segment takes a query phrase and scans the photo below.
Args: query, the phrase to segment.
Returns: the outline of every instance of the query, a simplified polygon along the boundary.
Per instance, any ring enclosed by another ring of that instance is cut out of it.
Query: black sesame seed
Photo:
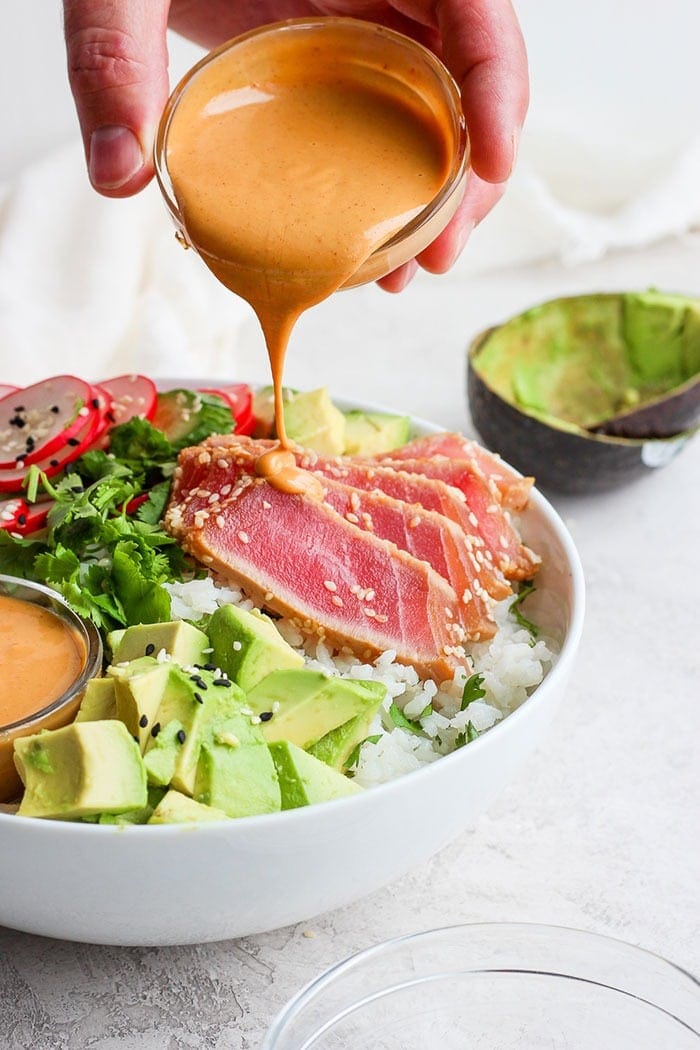
[[[155,645],[152,643],[148,643],[145,648],[145,655],[148,656],[152,655],[155,650]]]
[[[67,440],[67,444],[72,447],[76,447],[80,444],[80,440],[78,438],[72,437],[68,439]]]
[[[60,407],[56,405],[52,405],[50,410],[52,413],[57,414],[60,412]]]
[[[180,744],[184,744],[186,739],[186,734],[184,729],[180,729],[176,735],[177,739]]]
[[[147,717],[144,713],[139,720],[139,725],[141,728],[145,728],[148,723],[148,719]]]
[[[16,415],[10,419],[9,422],[11,426],[14,426],[20,429],[25,428],[26,422],[20,415]]]
[[[160,722],[155,722],[151,729],[151,737],[156,738],[160,732],[161,728]]]
[[[98,398],[93,398],[90,403],[93,409],[99,409],[100,405],[100,402]]]
[[[230,680],[222,678],[213,681],[213,686],[230,687],[232,684]]]
[[[26,514],[22,513],[18,515],[17,519],[17,523],[22,526],[26,525],[27,517],[26,519]]]
[[[203,665],[203,669],[204,669],[211,672],[215,671],[217,668],[216,664],[211,663],[207,663]]]
[[[24,405],[14,406],[14,411],[17,413],[25,411],[25,407]]]
[[[53,467],[58,467],[59,464],[59,460],[55,459],[51,459],[53,460],[50,460],[50,466]]]
[[[203,699],[199,693],[194,691],[193,696],[194,698],[197,703],[202,704],[204,703]]]
[[[79,484],[71,486],[71,491],[78,493],[83,491],[83,487],[82,484]]]
[[[109,410],[106,414],[106,419],[111,423],[115,423],[115,418],[114,414],[110,411]]]
[[[273,711],[266,711],[260,713],[259,717],[261,722],[266,722],[272,719],[273,715]]]
[[[206,690],[208,687],[206,683],[201,676],[197,675],[190,676],[190,680],[196,684],[200,689]]]

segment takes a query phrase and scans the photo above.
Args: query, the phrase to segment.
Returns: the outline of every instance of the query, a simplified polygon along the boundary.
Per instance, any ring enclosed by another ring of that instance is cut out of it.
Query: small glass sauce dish
[[[75,717],[87,682],[100,673],[102,666],[102,645],[99,633],[93,624],[77,615],[62,597],[48,587],[0,573],[0,597],[29,604],[51,617],[55,617],[65,630],[66,663],[75,663],[78,667],[77,673],[66,682],[62,680],[59,686],[47,676],[45,702],[39,701],[35,711],[25,712],[18,718],[7,711],[0,708],[0,802],[8,802],[18,797],[21,790],[21,783],[15,769],[13,758],[14,741],[19,737],[28,736],[44,729],[56,729],[68,724]],[[12,667],[1,667],[0,671],[6,684],[12,681]],[[42,655],[39,640],[32,657],[41,665]],[[28,645],[24,642],[16,648],[22,660],[26,654]],[[11,642],[4,651],[11,654],[13,646]],[[11,615],[6,608],[3,615]]]
[[[169,125],[179,101],[201,69],[223,54],[237,51],[254,57],[256,69],[264,68],[266,50],[271,37],[284,33],[289,39],[313,36],[321,49],[330,43],[337,54],[339,71],[351,78],[355,69],[358,80],[370,77],[399,97],[417,97],[434,115],[446,136],[450,158],[450,169],[440,191],[405,227],[374,251],[343,287],[352,287],[379,279],[416,256],[434,240],[452,218],[464,194],[469,160],[469,144],[458,86],[444,65],[431,51],[404,35],[376,24],[356,19],[327,16],[315,19],[292,19],[258,28],[231,40],[206,56],[188,72],[173,91],[161,118],[156,138],[154,155],[157,180],[182,243],[191,246],[167,169],[167,145]],[[274,68],[264,72],[274,79]]]
[[[448,927],[388,941],[345,960],[302,990],[276,1018],[262,1050],[337,1050],[360,1047],[364,1050],[466,1050],[540,1050],[551,1047],[563,1050],[662,1050],[697,1050],[700,1039],[700,985],[694,977],[660,957],[620,941],[572,929],[528,924],[497,923]]]

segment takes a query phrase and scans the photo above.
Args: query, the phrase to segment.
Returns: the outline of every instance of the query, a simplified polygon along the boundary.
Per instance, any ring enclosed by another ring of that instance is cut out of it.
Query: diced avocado
[[[312,449],[322,454],[333,456],[342,454],[345,446],[345,416],[332,402],[326,387],[315,390],[299,393],[284,409],[285,425],[289,439],[306,448]]]
[[[220,742],[203,744],[197,769],[195,799],[200,802],[222,811],[231,817],[242,817],[278,811],[281,807],[281,797],[276,768],[269,749],[265,744],[242,746]]]
[[[141,624],[130,626],[123,632],[114,632],[108,636],[108,642],[113,653],[112,664],[130,661],[145,656],[155,656],[163,649],[177,663],[185,666],[197,663],[205,662],[205,651],[209,644],[206,635],[197,628],[183,620],[151,624]]]
[[[685,379],[683,364],[683,353],[688,302],[687,297],[664,294],[654,291],[643,293],[629,293],[623,297],[623,333],[628,349],[629,358],[635,372],[647,383],[659,382],[665,388],[680,383]]]
[[[149,787],[147,803],[145,807],[118,814],[101,814],[96,822],[103,825],[142,825],[148,823],[155,809],[165,794],[164,788]],[[95,818],[87,818],[91,821]]]
[[[107,638],[107,644],[113,660],[113,655],[115,650],[118,646],[126,632],[126,628],[120,628],[108,633]]]
[[[345,454],[354,455],[358,454],[367,455],[387,452],[402,446],[409,440],[411,427],[410,417],[378,412],[365,412],[358,410],[352,410],[345,413],[346,424],[345,431]]]
[[[161,732],[174,721],[178,722],[181,736],[175,736],[176,755],[170,782],[174,788],[192,796],[194,791],[197,766],[202,745],[215,740],[219,733],[228,734],[239,746],[260,743],[263,739],[259,727],[251,722],[251,717],[240,712],[246,700],[241,690],[227,679],[215,677],[212,673],[203,670],[192,675],[175,666],[171,666],[168,684],[155,717]],[[150,750],[156,747],[158,737],[151,736],[146,748],[146,762]]]
[[[340,772],[344,772],[347,768],[349,759],[359,746],[366,738],[375,712],[356,716],[347,722],[328,733],[317,742],[308,748],[308,753],[314,757]]]
[[[261,388],[254,393],[252,406],[255,422],[254,437],[259,438],[267,438],[275,435],[274,387],[266,386]],[[291,402],[299,392],[287,387],[282,387],[283,404]]]
[[[246,703],[251,710],[262,719],[261,727],[264,738],[269,742],[287,740],[305,748],[315,743],[334,729],[360,714],[371,715],[377,710],[386,693],[386,687],[379,682],[355,680],[329,676],[321,672],[302,669],[272,672],[247,694]]]
[[[15,764],[26,790],[18,811],[20,815],[61,819],[72,819],[107,813],[117,814],[145,807],[147,803],[146,773],[138,746],[122,722],[115,720],[75,723],[59,729],[15,740]]]
[[[93,721],[116,718],[116,697],[113,679],[107,677],[93,679],[88,682],[75,720],[76,722]]]
[[[361,793],[362,789],[347,778],[303,750],[286,741],[281,741],[270,745],[269,749],[274,762],[279,780],[283,811]]]
[[[158,394],[156,412],[152,422],[155,427],[163,432],[177,450],[198,443],[211,433],[230,434],[235,426],[231,409],[222,396],[185,389],[176,389]]]
[[[143,753],[150,738],[152,727],[156,719],[156,714],[164,695],[169,678],[171,665],[167,662],[160,663],[150,655],[129,661],[122,666],[112,666],[108,668],[108,674],[114,683],[116,702],[116,717],[123,722],[133,737],[137,738]]]
[[[183,737],[185,732],[182,723],[177,720],[173,719],[160,729],[155,738],[151,736],[144,757],[144,764],[146,769],[148,782],[151,786],[168,787],[173,777],[181,746],[180,741]]]
[[[229,819],[228,815],[223,811],[198,802],[175,790],[171,790],[166,793],[148,821],[149,824],[199,823],[225,820]]]
[[[212,649],[211,661],[224,670],[233,681],[246,693],[273,670],[303,667],[303,657],[284,640],[270,618],[256,611],[249,612],[234,605],[224,605],[214,612],[209,620],[207,631]]]

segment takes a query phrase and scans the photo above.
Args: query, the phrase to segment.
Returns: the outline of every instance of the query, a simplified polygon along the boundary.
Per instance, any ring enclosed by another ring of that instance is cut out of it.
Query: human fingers
[[[383,290],[393,293],[397,293],[401,291],[410,283],[418,269],[418,264],[415,259],[409,261],[376,282]]]
[[[421,267],[432,273],[439,274],[448,271],[459,256],[467,242],[474,228],[488,213],[502,196],[505,190],[505,183],[498,184],[488,183],[471,173],[468,180],[464,196],[451,221],[432,243],[418,255],[418,262]]]
[[[443,59],[460,85],[465,116],[471,144],[471,164],[477,175],[486,182],[501,183],[508,179],[514,166],[519,140],[529,101],[527,57],[521,32],[510,0],[437,0],[434,10],[442,42]]]
[[[149,181],[153,173],[151,149],[157,123],[168,94],[166,31],[169,0],[122,0],[117,5],[110,0],[64,0],[64,19],[69,77],[83,137],[90,178],[94,188],[106,196],[123,197],[135,193]]]

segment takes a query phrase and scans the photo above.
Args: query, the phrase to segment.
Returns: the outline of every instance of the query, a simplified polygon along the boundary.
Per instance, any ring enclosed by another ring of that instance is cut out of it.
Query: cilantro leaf
[[[474,740],[480,735],[478,730],[473,725],[470,720],[465,727],[465,731],[457,735],[454,746],[455,750],[459,749]]]
[[[482,688],[484,679],[483,674],[475,673],[469,677],[464,687],[460,709],[463,712],[469,705],[469,704],[486,696],[486,691]]]
[[[520,584],[518,593],[514,600],[509,604],[509,611],[513,613],[517,623],[531,634],[533,639],[532,644],[539,633],[539,628],[522,614],[520,607],[524,600],[528,597],[536,590],[533,581],[525,581]]]
[[[198,392],[195,395],[198,408],[196,423],[183,437],[173,442],[173,448],[179,452],[182,448],[199,443],[211,434],[230,434],[234,428],[234,420],[232,411],[229,405],[220,396]]]
[[[417,723],[408,719],[400,708],[399,708],[393,700],[389,709],[389,716],[394,725],[398,728],[403,729],[417,735],[423,735],[423,730]]]
[[[153,525],[157,525],[164,513],[168,500],[170,492],[171,484],[168,479],[156,485],[149,491],[147,500],[138,507],[136,514],[139,521]]]
[[[37,555],[47,549],[44,543],[34,540],[15,538],[6,530],[0,528],[0,571],[5,574],[29,579],[39,579],[33,575],[33,567]]]

